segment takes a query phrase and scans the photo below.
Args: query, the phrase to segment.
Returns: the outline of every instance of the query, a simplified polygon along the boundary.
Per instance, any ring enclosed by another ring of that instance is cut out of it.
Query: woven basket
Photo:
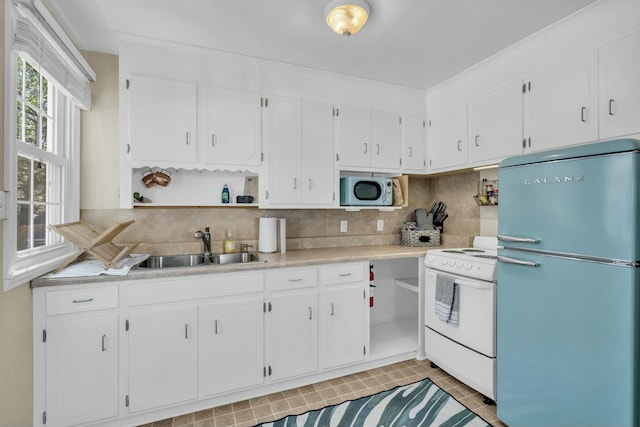
[[[416,222],[404,222],[402,228],[402,245],[405,246],[415,247],[430,246],[438,246],[440,243],[440,230],[429,230],[416,228]]]

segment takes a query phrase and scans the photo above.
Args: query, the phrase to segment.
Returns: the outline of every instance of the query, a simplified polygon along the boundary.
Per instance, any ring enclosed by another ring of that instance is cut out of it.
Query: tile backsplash
[[[349,212],[337,209],[299,209],[267,210],[252,208],[146,208],[124,209],[82,209],[81,219],[100,232],[115,223],[130,220],[136,221],[116,239],[116,243],[130,243],[138,240],[142,241],[136,252],[158,254],[199,253],[202,249],[202,242],[194,238],[195,231],[210,227],[212,235],[212,251],[221,252],[225,231],[230,229],[238,242],[253,245],[252,250],[257,250],[258,228],[259,218],[267,216],[287,218],[287,249],[294,249],[400,244],[401,222],[414,220],[414,209],[419,208],[429,209],[433,201],[441,201],[447,204],[448,219],[444,222],[444,233],[441,240],[443,244],[455,246],[467,246],[471,238],[480,233],[480,212],[473,199],[479,177],[476,171],[433,177],[409,176],[409,207],[390,212],[381,212],[377,210],[362,210],[358,212]],[[348,232],[340,232],[340,220],[348,220]],[[384,231],[377,231],[377,220],[384,220]]]

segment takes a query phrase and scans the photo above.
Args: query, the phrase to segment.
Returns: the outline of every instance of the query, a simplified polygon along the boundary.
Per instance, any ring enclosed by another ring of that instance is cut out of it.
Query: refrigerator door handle
[[[500,241],[510,242],[525,243],[539,243],[540,241],[541,240],[530,238],[523,238],[505,235],[498,234],[497,239]]]
[[[502,256],[498,256],[497,259],[498,261],[510,264],[522,265],[523,266],[535,267],[539,266],[539,264],[534,262],[529,261],[525,261],[508,257]]]

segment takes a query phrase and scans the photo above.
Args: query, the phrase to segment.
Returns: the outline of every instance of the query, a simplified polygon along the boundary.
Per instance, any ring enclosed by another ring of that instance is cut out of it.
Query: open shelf
[[[419,293],[419,281],[418,277],[412,277],[408,278],[399,278],[394,281],[395,285],[403,289],[407,290],[411,292]]]
[[[370,334],[370,343],[371,350],[370,355],[373,357],[382,357],[388,354],[396,354],[404,352],[417,351],[419,348],[419,326],[418,317],[410,317],[387,322],[371,325]]]

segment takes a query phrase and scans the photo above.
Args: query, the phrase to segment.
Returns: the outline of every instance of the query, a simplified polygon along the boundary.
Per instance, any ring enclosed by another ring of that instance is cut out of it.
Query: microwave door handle
[[[525,261],[517,259],[504,256],[498,256],[497,259],[500,262],[517,265],[524,266],[533,267],[537,267],[540,265],[537,263],[529,261]]]
[[[540,240],[532,238],[524,238],[506,235],[498,234],[497,239],[500,241],[508,242],[521,243],[538,243],[541,241]]]

